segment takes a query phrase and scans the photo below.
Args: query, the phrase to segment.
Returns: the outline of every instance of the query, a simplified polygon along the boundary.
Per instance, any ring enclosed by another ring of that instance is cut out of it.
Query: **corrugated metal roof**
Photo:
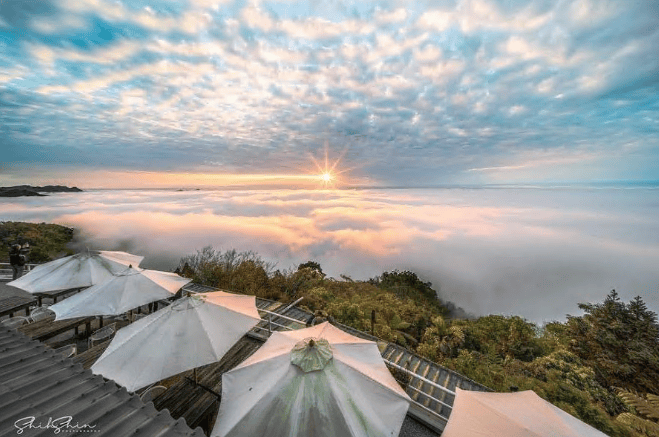
[[[73,435],[103,437],[177,437],[187,436],[204,437],[200,427],[192,431],[183,420],[174,420],[167,410],[157,411],[152,403],[144,404],[137,395],[132,395],[114,382],[86,370],[80,365],[38,342],[32,340],[15,330],[0,326],[0,436],[57,436],[55,426],[61,426],[61,435],[69,436]],[[19,434],[19,428],[23,428],[23,432]]]

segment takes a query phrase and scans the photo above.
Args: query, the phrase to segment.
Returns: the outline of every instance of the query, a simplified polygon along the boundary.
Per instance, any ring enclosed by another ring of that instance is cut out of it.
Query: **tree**
[[[505,317],[499,314],[481,317],[474,321],[467,324],[465,346],[470,349],[475,350],[499,360],[507,359],[517,359],[528,362],[543,354],[542,344],[536,333],[538,327],[518,316]]]
[[[426,329],[422,339],[422,343],[417,347],[417,352],[433,360],[455,357],[465,341],[465,334],[461,326],[449,324],[440,314],[432,319],[431,326]]]
[[[324,277],[325,276],[319,263],[311,260],[306,262],[298,265],[298,271],[305,268],[308,268],[317,272]]]
[[[209,245],[193,254],[182,258],[176,271],[193,279],[194,282],[214,287],[233,289],[238,286],[241,291],[249,289],[253,295],[256,289],[262,286],[274,264],[265,261],[257,254],[252,251],[238,252],[234,249],[223,252],[214,249]]]
[[[402,271],[394,270],[390,272],[385,272],[380,275],[368,280],[368,283],[372,284],[383,290],[391,291],[401,298],[410,298],[422,302],[427,305],[431,305],[435,310],[439,310],[443,314],[447,313],[446,307],[437,296],[437,292],[432,287],[432,283],[422,281],[413,271]]]
[[[606,388],[618,387],[644,392],[659,394],[659,327],[656,314],[648,310],[641,298],[637,297],[627,304],[621,301],[616,291],[612,290],[602,303],[595,304],[583,303],[578,305],[585,313],[582,317],[568,316],[568,330],[570,338],[569,348],[595,370],[598,380]]]

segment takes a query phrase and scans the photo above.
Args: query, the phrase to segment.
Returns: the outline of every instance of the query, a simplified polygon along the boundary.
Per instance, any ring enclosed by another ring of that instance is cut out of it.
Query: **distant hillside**
[[[84,191],[76,187],[69,187],[57,185],[38,186],[22,185],[17,186],[5,187],[0,187],[0,197],[10,197],[33,196],[43,196],[45,195],[40,193],[68,192],[80,192]]]
[[[50,261],[60,256],[73,254],[73,251],[67,248],[67,244],[72,241],[74,233],[74,229],[55,224],[14,222],[6,221],[8,222],[0,222],[0,260],[7,263],[9,259],[8,253],[9,249],[12,244],[23,244],[27,242],[31,247],[29,258],[29,262],[37,263]]]

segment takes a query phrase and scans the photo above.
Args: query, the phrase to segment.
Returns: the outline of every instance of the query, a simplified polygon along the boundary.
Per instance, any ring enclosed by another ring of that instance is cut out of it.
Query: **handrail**
[[[31,269],[39,265],[41,265],[37,263],[28,263],[23,266],[23,267],[27,267],[30,269]],[[11,267],[11,263],[5,262],[0,262],[0,267],[4,266]]]
[[[426,411],[430,414],[435,416],[439,418],[444,422],[448,422],[448,417],[446,417],[427,407],[420,403],[420,402],[412,400],[413,403],[415,403],[416,407],[420,408]]]
[[[297,319],[291,318],[278,313],[266,310],[260,309],[258,309],[258,311],[263,312],[269,315],[269,316],[273,316],[277,317],[282,318],[291,322],[304,325],[305,324],[304,322]],[[295,329],[291,328],[289,329],[293,330]]]
[[[0,262],[0,279],[5,282],[7,279],[11,280],[13,276],[11,263]],[[26,274],[33,270],[37,266],[41,264],[28,263],[23,266],[23,274]]]
[[[297,304],[304,299],[304,296],[303,296],[299,298],[285,307],[284,308],[282,311],[283,312],[288,310]]]
[[[429,398],[441,404],[442,405],[451,409],[453,408],[452,406],[445,403],[423,391],[412,386],[407,385],[409,386],[407,388],[411,389],[419,393],[424,396]],[[437,414],[440,415],[441,417],[441,414]]]
[[[274,322],[271,322],[267,328],[265,327],[256,326],[252,329],[257,329],[265,331],[267,331],[270,333],[272,333],[273,332],[271,326],[272,325],[279,326],[279,327],[287,329],[292,331],[296,329],[294,329],[288,326],[278,324]]]
[[[429,384],[434,387],[454,396],[456,395],[456,393],[444,387],[413,372],[395,363],[383,358],[386,363],[391,366],[407,373],[420,380]],[[437,400],[440,402],[442,401]]]

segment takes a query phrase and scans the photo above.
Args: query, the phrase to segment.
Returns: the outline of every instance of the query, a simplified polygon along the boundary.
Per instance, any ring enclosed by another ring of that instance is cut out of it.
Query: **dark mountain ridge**
[[[17,185],[19,186],[4,187],[0,187],[0,197],[10,197],[33,196],[43,196],[47,195],[41,193],[67,192],[80,192],[84,191],[76,187],[69,187],[58,185],[37,186],[23,185]]]

